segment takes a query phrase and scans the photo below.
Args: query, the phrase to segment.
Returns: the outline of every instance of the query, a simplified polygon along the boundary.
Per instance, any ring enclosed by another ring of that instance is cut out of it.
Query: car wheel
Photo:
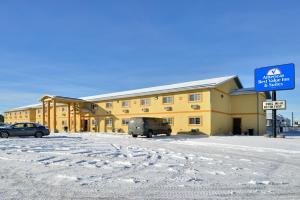
[[[134,135],[134,134],[131,136],[135,138],[138,137],[138,135]]]
[[[171,136],[172,131],[173,130],[169,129],[166,134],[167,136]]]
[[[43,136],[44,135],[40,132],[37,132],[35,135],[36,138],[42,138]]]
[[[10,135],[6,132],[1,132],[1,138],[8,138],[9,136]]]
[[[153,134],[152,130],[151,132],[150,130],[147,135],[147,138],[152,138]]]

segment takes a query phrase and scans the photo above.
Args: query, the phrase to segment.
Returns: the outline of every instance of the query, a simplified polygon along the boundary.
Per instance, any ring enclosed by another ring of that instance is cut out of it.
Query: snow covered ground
[[[285,139],[279,139],[252,136],[215,137],[185,136],[160,136],[149,139],[145,138],[132,138],[127,135],[84,133],[86,134],[55,134],[41,139],[35,138],[18,138],[0,139],[0,199],[300,199],[300,136],[291,136]]]

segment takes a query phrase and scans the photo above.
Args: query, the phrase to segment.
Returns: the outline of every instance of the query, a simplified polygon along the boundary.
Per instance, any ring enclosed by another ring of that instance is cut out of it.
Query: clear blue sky
[[[145,1],[119,0],[79,0],[46,0],[40,1],[0,0],[0,112],[10,108],[35,103],[42,94],[50,94],[77,97],[165,84],[181,82],[234,74],[239,75],[244,86],[253,87],[254,68],[292,62],[296,64],[297,89],[293,91],[279,92],[278,99],[287,99],[288,109],[285,113],[290,115],[293,110],[300,120],[300,100],[298,66],[300,62],[300,1],[282,0],[247,1],[195,0],[149,0]]]

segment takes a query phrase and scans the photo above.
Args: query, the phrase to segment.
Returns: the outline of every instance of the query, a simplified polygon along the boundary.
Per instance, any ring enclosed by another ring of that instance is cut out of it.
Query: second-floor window
[[[151,101],[149,98],[145,98],[147,99],[141,99],[140,102],[141,106],[145,106],[150,105]]]
[[[107,102],[106,104],[106,108],[112,108],[113,107],[113,103],[111,102]]]
[[[169,96],[167,97],[163,97],[163,104],[169,104],[173,103],[173,97]]]
[[[189,101],[191,102],[200,101],[201,99],[201,98],[200,94],[190,94],[189,97]]]
[[[129,107],[129,101],[122,101],[122,107]]]

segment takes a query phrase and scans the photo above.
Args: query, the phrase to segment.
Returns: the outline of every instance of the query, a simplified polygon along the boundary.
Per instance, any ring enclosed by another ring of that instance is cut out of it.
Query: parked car
[[[150,138],[154,135],[163,134],[167,134],[165,135],[170,136],[172,132],[171,126],[167,123],[161,118],[140,117],[135,117],[137,118],[131,118],[128,124],[128,131],[133,137],[137,137],[139,135],[144,136],[148,136],[146,137]]]
[[[12,125],[0,128],[0,135],[2,138],[6,138],[14,136],[34,136],[37,138],[41,138],[41,137],[49,135],[50,133],[48,128],[39,124],[35,123],[17,123]]]
[[[6,127],[7,125],[7,124],[0,122],[0,127]]]

